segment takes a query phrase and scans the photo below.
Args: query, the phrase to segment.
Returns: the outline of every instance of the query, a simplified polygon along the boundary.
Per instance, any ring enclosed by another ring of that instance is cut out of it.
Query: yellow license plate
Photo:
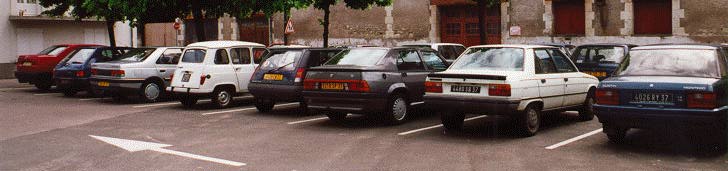
[[[587,74],[597,77],[605,77],[607,76],[606,72],[587,72]]]
[[[345,86],[345,83],[321,83],[320,87],[324,90],[343,90]]]
[[[98,82],[98,86],[102,87],[106,87],[110,86],[110,83],[108,82]]]
[[[264,74],[264,80],[274,80],[278,81],[283,80],[283,75],[281,74]]]
[[[32,66],[32,62],[25,62],[21,65],[26,66]]]

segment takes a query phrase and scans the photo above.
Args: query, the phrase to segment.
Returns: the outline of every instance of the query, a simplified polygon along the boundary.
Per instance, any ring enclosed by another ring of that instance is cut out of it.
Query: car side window
[[[465,47],[461,46],[454,46],[453,49],[455,53],[455,56],[452,58],[456,58],[460,56],[466,49]]]
[[[248,48],[233,48],[235,49],[231,49],[231,57],[234,65],[235,64],[249,64],[251,63],[250,54],[250,49]]]
[[[415,50],[402,50],[404,51],[400,51],[397,57],[397,66],[399,70],[425,70],[424,66],[418,54]]]
[[[451,52],[449,48],[446,46],[439,46],[438,49],[437,49],[439,53],[443,55],[443,57],[448,58],[446,59],[450,59],[452,58],[450,52]]]
[[[558,72],[551,57],[548,52],[544,49],[538,49],[534,50],[536,58],[536,59],[540,65],[535,65],[540,67],[536,69],[536,73],[539,74],[545,74],[554,73]]]
[[[158,64],[177,64],[179,61],[181,56],[182,50],[180,49],[168,49],[163,52],[161,57],[155,62]]]
[[[571,62],[567,58],[559,49],[550,49],[548,51],[552,57],[557,70],[559,73],[563,73],[576,72],[577,70]]]
[[[319,66],[323,64],[330,59],[340,52],[339,50],[330,50],[326,51],[320,50],[313,50],[308,53],[310,53],[307,65],[311,67],[315,66]]]
[[[260,64],[262,61],[264,56],[268,53],[267,49],[263,48],[253,48],[253,59],[255,64]]]
[[[445,62],[440,57],[437,52],[431,51],[421,51],[422,57],[423,60],[428,67],[429,69],[437,71],[443,71],[447,69],[447,66]]]
[[[214,60],[215,65],[216,64],[228,64],[230,63],[227,51],[224,49],[218,49],[216,52]]]

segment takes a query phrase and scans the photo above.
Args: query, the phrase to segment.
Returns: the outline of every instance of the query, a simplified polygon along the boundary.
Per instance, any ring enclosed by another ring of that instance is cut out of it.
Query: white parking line
[[[221,111],[211,112],[200,114],[204,116],[209,115],[219,114],[226,113],[237,112],[242,111],[253,110],[257,108],[252,107],[254,108],[247,108],[237,109]],[[298,104],[300,103],[287,103],[285,104],[279,104],[275,105],[275,107],[286,106]]]
[[[156,103],[144,105],[133,106],[133,108],[142,108],[151,107],[166,106],[180,104],[182,103],[178,102],[169,102],[167,103]],[[197,102],[207,102],[212,101],[208,99],[204,99],[206,100],[200,100]]]
[[[18,87],[16,88],[0,88],[0,91],[15,90],[27,90],[34,89],[34,87]]]
[[[595,130],[585,134],[566,140],[550,146],[546,147],[545,148],[550,150],[555,149],[561,146],[567,145],[568,144],[579,140],[593,135],[598,133],[602,132],[603,129],[600,128],[600,129]]]
[[[107,98],[91,98],[79,99],[79,101],[86,101],[99,100],[108,99],[112,99],[109,97],[105,97]]]
[[[37,94],[33,94],[33,95],[38,96],[47,96],[52,95],[59,94],[61,93],[41,93]]]
[[[417,129],[409,131],[398,133],[398,135],[406,135],[414,133],[431,129],[438,128],[444,126],[441,124],[437,125],[436,125],[428,127]],[[465,119],[464,121],[468,121],[476,119],[483,118],[487,117],[487,115],[480,115],[482,116],[478,116]]]
[[[303,123],[315,121],[329,119],[328,117],[318,117],[320,118],[316,118],[304,120],[299,121],[289,122],[286,124],[290,125]]]

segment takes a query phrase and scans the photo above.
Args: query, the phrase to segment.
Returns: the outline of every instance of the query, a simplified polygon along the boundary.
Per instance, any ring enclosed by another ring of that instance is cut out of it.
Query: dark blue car
[[[726,146],[726,129],[728,105],[728,60],[728,46],[692,45],[652,45],[639,47],[632,49],[612,77],[608,78],[600,83],[595,94],[596,98],[595,113],[603,125],[603,130],[611,142],[618,143],[623,141],[628,130],[632,128],[659,130],[668,130],[672,128],[678,128],[682,131],[691,131],[688,135],[695,138],[698,149],[723,150]]]
[[[58,89],[66,96],[73,96],[81,91],[87,91],[92,96],[96,96],[102,94],[102,92],[92,90],[91,86],[89,86],[89,78],[91,75],[91,64],[97,62],[109,61],[116,56],[119,56],[132,48],[124,48],[120,47],[116,48],[112,48],[103,46],[92,46],[90,47],[83,47],[70,54],[57,65],[54,70],[53,77]]]
[[[585,44],[577,47],[571,56],[573,61],[580,71],[596,77],[600,80],[603,80],[611,76],[612,74],[618,67],[628,53],[631,48],[637,47],[636,45],[626,44]]]

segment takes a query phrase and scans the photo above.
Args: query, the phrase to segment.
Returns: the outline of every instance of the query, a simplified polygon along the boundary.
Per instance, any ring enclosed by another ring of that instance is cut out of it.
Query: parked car
[[[263,44],[237,41],[209,41],[190,44],[185,49],[175,72],[172,78],[171,84],[168,90],[176,94],[182,104],[186,107],[190,107],[196,104],[199,98],[211,98],[213,103],[220,108],[228,107],[235,96],[241,95],[249,93],[248,89],[248,85],[252,75],[256,67],[261,61],[267,50]]]
[[[117,58],[107,62],[92,64],[90,85],[96,89],[102,90],[113,97],[117,101],[125,99],[130,95],[137,96],[144,101],[149,102],[155,102],[165,95],[166,88],[169,84],[170,77],[177,67],[176,65],[181,57],[182,47],[160,47],[156,48],[145,48],[133,49]]]
[[[576,65],[581,71],[599,78],[599,80],[603,80],[611,76],[612,74],[618,67],[628,53],[631,48],[637,47],[636,45],[626,44],[588,44],[579,46],[575,49],[572,58]]]
[[[541,113],[547,111],[578,110],[580,120],[591,120],[593,116],[592,108],[593,100],[593,92],[598,83],[597,78],[580,72],[562,51],[555,47],[549,46],[525,45],[488,45],[471,47],[446,71],[429,75],[425,84],[427,92],[424,98],[426,106],[436,106],[442,114],[441,119],[445,128],[449,130],[456,130],[462,127],[466,114],[478,114],[497,115],[513,117],[517,123],[516,127],[524,136],[531,136],[537,133],[541,120]]]
[[[59,90],[66,96],[73,96],[80,91],[85,91],[92,96],[97,96],[102,94],[103,92],[92,89],[90,85],[89,79],[91,75],[91,64],[98,62],[103,62],[111,60],[126,53],[134,48],[120,47],[115,48],[100,46],[94,46],[90,47],[84,47],[80,48],[63,60],[54,68],[54,80]]]
[[[447,69],[445,59],[432,49],[405,47],[397,48],[357,48],[345,50],[338,54],[322,66],[312,68],[308,71],[304,80],[304,88],[303,95],[309,109],[324,112],[331,120],[338,121],[344,120],[348,113],[354,113],[372,115],[376,115],[390,124],[399,124],[405,122],[410,114],[410,106],[422,104],[422,97],[425,91],[424,82],[427,74]]]
[[[638,47],[631,50],[613,76],[601,82],[596,92],[596,99],[595,112],[603,126],[603,130],[611,142],[622,143],[629,128],[661,130],[675,128],[684,131],[690,131],[688,134],[698,140],[702,147],[710,149],[714,147],[725,149],[727,134],[726,129],[728,106],[728,71],[727,67],[728,46],[692,45],[654,45]]]
[[[309,68],[321,65],[343,50],[336,48],[271,48],[269,53],[264,58],[264,60],[256,70],[252,77],[249,87],[250,92],[255,98],[255,105],[258,111],[265,112],[271,111],[276,102],[301,102],[301,109],[306,109],[307,106],[301,94],[303,87],[303,81]]]
[[[538,45],[551,46],[560,48],[565,54],[570,56],[573,54],[573,50],[577,47],[574,45],[563,43],[541,43],[539,44],[535,44]]]
[[[52,72],[56,65],[67,56],[78,49],[84,47],[97,46],[99,45],[81,44],[64,44],[62,45],[57,45],[49,47],[37,54],[31,55],[20,55],[17,60],[16,66],[16,70],[14,74],[20,83],[29,83],[42,90],[50,90],[53,84]]]
[[[405,44],[401,46],[410,47],[424,47],[431,48],[437,51],[450,63],[451,63],[462,54],[465,50],[466,49],[464,45],[460,44],[450,43],[419,43],[415,44]]]

